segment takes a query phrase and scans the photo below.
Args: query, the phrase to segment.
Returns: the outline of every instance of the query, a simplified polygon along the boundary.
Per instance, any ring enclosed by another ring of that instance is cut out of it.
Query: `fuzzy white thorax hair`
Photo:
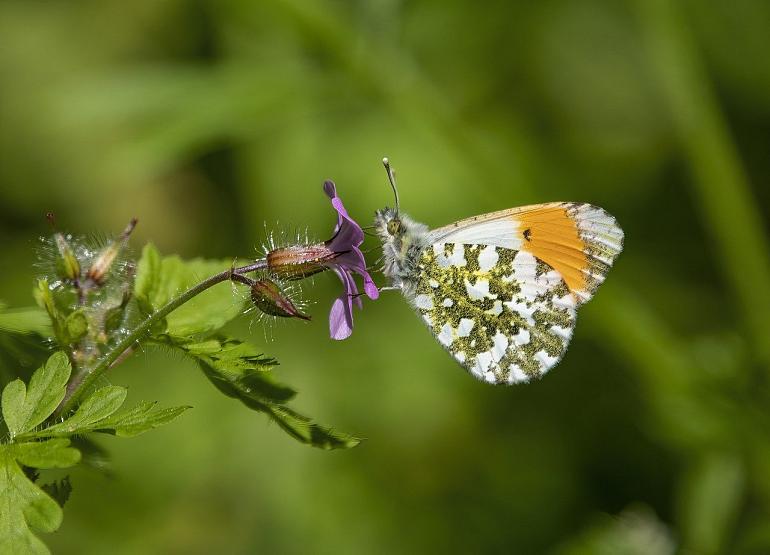
[[[398,213],[393,209],[386,207],[376,212],[375,219],[375,227],[382,242],[383,256],[384,262],[382,271],[389,280],[392,287],[399,288],[410,301],[415,295],[416,283],[418,271],[417,262],[423,250],[428,244],[429,228],[424,224],[416,222],[404,213]]]

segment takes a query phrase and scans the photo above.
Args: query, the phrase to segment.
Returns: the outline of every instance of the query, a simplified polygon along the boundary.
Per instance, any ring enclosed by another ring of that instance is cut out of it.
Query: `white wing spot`
[[[501,314],[503,312],[503,308],[502,303],[500,300],[495,300],[495,301],[492,308],[487,311],[486,310],[486,314],[489,314],[493,316],[497,316]]]
[[[535,357],[542,365],[543,372],[549,369],[558,362],[559,358],[551,356],[545,351],[542,350],[535,353]]]
[[[455,245],[452,253],[448,257],[445,253],[445,243],[435,243],[433,246],[434,253],[436,256],[436,262],[441,267],[457,266],[458,267],[465,266],[466,262],[464,252],[462,245]]]
[[[529,376],[523,372],[523,370],[519,366],[515,364],[511,364],[509,367],[510,374],[509,375],[509,383],[520,383],[529,381]]]
[[[532,316],[536,309],[536,307],[532,306],[528,307],[526,303],[519,299],[515,299],[514,301],[505,302],[504,304],[512,311],[518,314],[527,321],[530,326],[536,325]]]
[[[415,297],[415,306],[420,309],[429,310],[433,308],[433,302],[430,296],[424,294],[420,294]]]
[[[445,346],[449,346],[452,342],[454,338],[453,329],[451,325],[446,322],[442,327],[437,337],[440,342]]]
[[[520,328],[518,333],[512,336],[514,343],[518,346],[522,346],[528,344],[530,341],[530,333],[528,329],[524,328]]]
[[[554,334],[566,340],[570,340],[572,333],[572,328],[567,328],[556,325],[552,325],[550,329]]]
[[[489,281],[482,279],[478,279],[475,284],[471,284],[467,277],[465,280],[465,285],[468,296],[471,300],[480,300],[486,298],[495,298],[495,295],[490,295],[489,288]]]
[[[466,318],[462,318],[459,323],[457,330],[457,337],[468,337],[470,334],[475,324],[474,320]]]
[[[505,354],[508,348],[509,344],[509,340],[507,336],[498,331],[493,338],[493,346],[491,352],[493,360],[496,363],[500,361]]]
[[[487,272],[493,268],[498,262],[499,256],[494,245],[486,245],[479,253],[478,260],[481,272]]]
[[[483,352],[478,354],[476,358],[475,367],[475,373],[482,378],[492,362],[492,355],[488,352]]]

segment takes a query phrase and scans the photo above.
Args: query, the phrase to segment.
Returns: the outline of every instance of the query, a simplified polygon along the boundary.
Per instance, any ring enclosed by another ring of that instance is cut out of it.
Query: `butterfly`
[[[395,196],[395,207],[376,211],[375,226],[382,242],[384,264],[382,270],[393,289],[398,289],[417,312],[441,345],[474,377],[493,384],[510,384],[529,381],[542,376],[564,357],[575,326],[577,308],[591,299],[622,249],[624,235],[615,218],[601,208],[588,204],[572,202],[555,202],[518,207],[468,218],[433,230],[400,212],[394,173],[386,157],[383,161]]]

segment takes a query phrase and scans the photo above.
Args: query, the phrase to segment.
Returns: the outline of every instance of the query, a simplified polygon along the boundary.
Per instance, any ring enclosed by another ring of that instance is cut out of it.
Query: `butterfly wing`
[[[432,231],[429,237],[430,245],[419,254],[417,283],[413,303],[440,343],[475,377],[491,383],[517,383],[541,376],[557,363],[565,353],[574,328],[577,305],[589,300],[622,248],[623,234],[613,218],[601,209],[590,205],[571,203],[551,203],[509,210],[472,218]]]
[[[601,208],[588,204],[564,202],[558,202],[520,207],[466,219],[430,232],[429,243],[485,244],[528,252],[560,273],[579,305],[590,300],[596,289],[604,280],[607,272],[622,249],[623,243],[623,232],[613,217]]]
[[[516,383],[540,376],[558,362],[565,352],[574,327],[576,301],[560,274],[527,252],[488,245],[474,245],[455,243],[436,243],[422,252],[418,266],[420,270],[414,305],[443,347],[476,378],[492,383]]]

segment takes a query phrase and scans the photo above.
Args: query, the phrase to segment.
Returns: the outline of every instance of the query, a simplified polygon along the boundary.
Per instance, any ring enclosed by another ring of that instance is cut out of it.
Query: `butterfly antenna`
[[[386,156],[382,161],[383,165],[386,170],[390,184],[393,190],[395,198],[396,217],[399,213],[399,197],[396,185],[395,173],[390,165],[389,160]]]

